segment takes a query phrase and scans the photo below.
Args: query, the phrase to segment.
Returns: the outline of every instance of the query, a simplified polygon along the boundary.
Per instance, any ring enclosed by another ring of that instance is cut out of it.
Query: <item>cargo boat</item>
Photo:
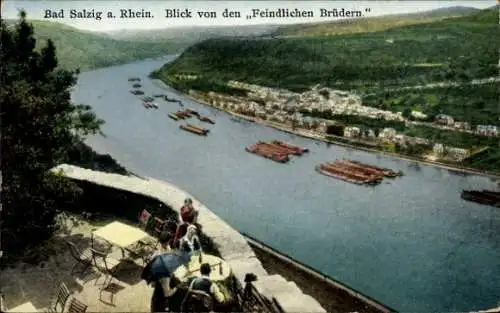
[[[303,153],[299,150],[294,149],[284,146],[277,144],[273,141],[274,142],[268,143],[268,144],[273,146],[290,155],[294,155],[301,156]]]
[[[263,147],[264,147],[277,153],[286,154],[284,155],[289,155],[293,154],[293,152],[289,150],[279,146],[277,146],[273,144],[261,141],[260,141],[256,144]]]
[[[200,114],[195,110],[190,108],[186,108],[188,109],[184,110],[190,114],[194,115],[198,117],[200,117]]]
[[[168,118],[169,117],[172,119],[177,121],[178,119],[179,121],[179,117],[172,113],[168,114]]]
[[[145,93],[141,90],[132,90],[129,92],[135,95],[142,95]]]
[[[185,124],[187,125],[180,125],[180,128],[187,131],[194,133],[198,135],[205,136],[207,135],[209,131],[208,129],[204,129],[190,124]]]
[[[500,192],[497,192],[485,190],[481,191],[477,190],[463,190],[461,194],[461,198],[467,201],[475,202],[480,204],[493,206],[496,207],[500,207]]]
[[[136,83],[131,86],[134,88],[140,88],[143,86],[140,84]]]
[[[165,96],[162,94],[154,94],[153,97],[156,98],[160,98]]]
[[[279,163],[285,163],[289,161],[289,157],[285,154],[277,153],[266,148],[258,144],[254,144],[244,149],[248,152],[253,153],[272,160]]]
[[[350,168],[347,168],[335,162],[331,163],[324,163],[325,170],[331,170],[337,173],[340,173],[346,175],[350,178],[357,179],[359,179],[365,183],[370,184],[377,184],[381,182],[382,178],[372,174],[366,174],[354,171]]]
[[[303,148],[284,142],[277,140],[272,141],[273,144],[286,148],[296,152],[297,153],[299,153],[299,155],[309,152],[309,149],[305,148]]]
[[[354,184],[363,185],[364,181],[357,179],[350,178],[343,174],[339,174],[332,171],[328,170],[322,165],[316,165],[315,170],[321,174],[349,182]]]
[[[353,183],[358,184],[376,185],[380,183],[382,179],[378,176],[374,175],[367,175],[359,173],[354,172],[350,169],[340,166],[335,163],[325,163],[316,167],[316,170],[322,174]]]
[[[199,116],[198,115],[198,119],[203,122],[206,122],[211,124],[215,124],[215,122],[211,119],[207,117]]]
[[[382,172],[385,177],[392,178],[398,177],[403,175],[402,171],[396,172],[390,169],[377,167],[372,165],[363,163],[358,161],[353,160],[349,160],[349,162],[359,165],[363,167],[372,169]]]
[[[138,77],[132,77],[128,79],[129,82],[140,81],[142,80]]]
[[[143,102],[142,104],[144,107],[150,109],[148,108],[152,108],[151,107],[150,103],[146,102]]]
[[[378,178],[382,178],[385,176],[383,172],[370,168],[361,166],[361,165],[354,163],[353,163],[348,160],[338,160],[334,162],[334,163],[352,170],[357,172],[361,172],[362,174],[369,175],[374,175],[380,177]]]
[[[187,118],[192,117],[184,111],[178,111],[174,114],[177,116],[182,119],[183,119]]]

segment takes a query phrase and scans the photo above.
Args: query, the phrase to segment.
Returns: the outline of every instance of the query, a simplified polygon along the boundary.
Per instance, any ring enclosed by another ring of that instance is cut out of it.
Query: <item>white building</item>
[[[476,130],[477,133],[490,136],[497,136],[498,134],[498,127],[494,125],[477,125]]]
[[[359,136],[360,134],[360,129],[357,127],[345,127],[344,130],[344,137],[350,137],[350,138]]]
[[[395,129],[391,128],[384,128],[379,134],[379,138],[385,138],[389,139],[395,137],[397,133]]]

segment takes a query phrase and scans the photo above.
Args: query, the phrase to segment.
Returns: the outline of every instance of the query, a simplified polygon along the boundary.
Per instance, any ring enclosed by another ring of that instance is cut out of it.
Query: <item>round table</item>
[[[177,268],[174,274],[180,281],[186,283],[192,278],[201,276],[200,268],[202,263],[208,263],[211,267],[211,271],[209,277],[214,282],[227,280],[232,275],[231,269],[227,262],[220,258],[216,256],[203,253],[201,255],[201,264],[200,261],[200,255],[196,254],[191,257],[189,262],[184,265]]]

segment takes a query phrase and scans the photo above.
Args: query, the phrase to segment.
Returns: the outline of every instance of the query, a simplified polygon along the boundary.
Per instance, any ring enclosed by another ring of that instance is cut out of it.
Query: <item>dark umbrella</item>
[[[162,278],[168,277],[172,277],[176,269],[181,266],[189,262],[192,253],[184,252],[175,252],[171,252],[156,256],[146,265],[142,273],[141,278],[145,280],[149,283],[156,281]]]

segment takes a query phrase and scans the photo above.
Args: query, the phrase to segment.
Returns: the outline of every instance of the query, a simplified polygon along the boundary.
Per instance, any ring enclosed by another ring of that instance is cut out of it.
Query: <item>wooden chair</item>
[[[105,275],[104,286],[111,282],[112,278],[115,277],[117,268],[120,263],[120,261],[116,259],[110,257],[105,253],[94,249],[90,249],[92,255],[92,259],[94,267],[101,273]],[[96,279],[95,284],[97,284],[98,279]],[[108,280],[109,277],[109,282]]]
[[[157,217],[154,217],[154,234],[157,236],[159,236],[162,231],[163,231],[166,224],[166,221],[161,219]]]
[[[72,298],[72,300],[70,303],[67,313],[85,313],[88,307],[88,306],[79,300],[75,298]]]
[[[212,296],[203,291],[197,290],[193,290],[189,289],[181,305],[180,312],[212,312],[214,309],[214,302]]]
[[[86,249],[82,251],[72,242],[68,240],[65,240],[70,250],[71,255],[76,262],[73,266],[71,270],[71,274],[74,274],[75,269],[76,269],[79,264],[83,265],[83,270],[79,273],[83,273],[91,266],[92,262],[92,254],[89,248]]]
[[[59,286],[57,293],[55,297],[51,302],[50,306],[45,310],[45,312],[50,313],[63,313],[66,306],[66,304],[71,294],[68,288],[64,283],[60,283]],[[58,309],[58,306],[60,306],[60,309]]]
[[[149,226],[149,222],[152,216],[152,214],[148,211],[145,209],[143,209],[140,213],[138,218],[139,224],[139,225],[143,230],[147,230],[148,226]]]

